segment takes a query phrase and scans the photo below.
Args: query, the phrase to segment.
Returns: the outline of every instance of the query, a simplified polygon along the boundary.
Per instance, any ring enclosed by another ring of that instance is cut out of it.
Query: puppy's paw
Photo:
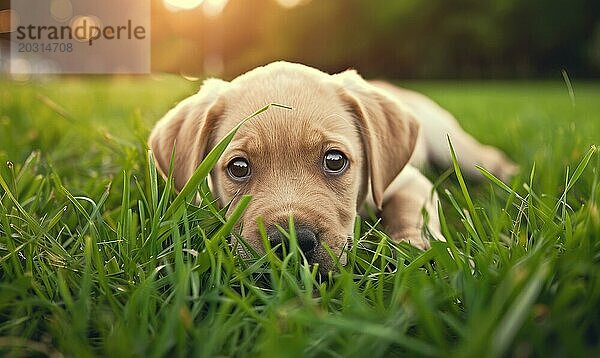
[[[428,240],[423,237],[422,233],[418,230],[414,229],[415,230],[410,230],[398,232],[391,233],[390,237],[396,242],[404,241],[424,251],[430,248],[430,244]]]
[[[487,147],[487,154],[482,164],[483,167],[489,171],[495,176],[504,182],[508,181],[515,175],[519,172],[519,166],[511,160],[501,151],[496,148],[492,147]]]
[[[519,173],[520,169],[520,166],[508,159],[506,159],[506,161],[503,165],[502,171],[503,181],[507,181],[511,178]]]

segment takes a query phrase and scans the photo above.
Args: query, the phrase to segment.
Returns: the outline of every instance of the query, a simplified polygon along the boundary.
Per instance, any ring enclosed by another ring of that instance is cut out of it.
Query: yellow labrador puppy
[[[333,75],[300,64],[277,62],[250,71],[229,82],[216,79],[206,79],[199,92],[184,100],[166,114],[156,125],[149,139],[149,145],[155,156],[157,166],[163,175],[169,170],[171,154],[174,147],[174,181],[177,189],[181,189],[208,152],[227,132],[252,113],[270,103],[284,104],[294,108],[290,110],[274,107],[250,120],[242,126],[212,172],[210,180],[213,191],[222,204],[232,203],[232,209],[241,194],[250,194],[253,198],[242,220],[242,235],[259,253],[263,250],[255,219],[262,217],[266,225],[269,239],[274,246],[284,241],[274,224],[287,228],[289,214],[294,215],[298,241],[308,260],[326,269],[331,267],[331,259],[324,248],[324,243],[344,261],[343,249],[352,233],[354,219],[365,203],[377,209],[388,232],[394,240],[404,240],[422,249],[429,248],[429,241],[422,234],[424,224],[435,237],[441,239],[436,209],[437,198],[430,182],[416,168],[430,162],[440,165],[450,165],[446,135],[451,137],[461,165],[467,174],[476,175],[475,164],[482,165],[504,180],[515,171],[516,166],[497,149],[482,145],[462,130],[453,116],[425,96],[381,82],[367,82],[352,70]],[[429,221],[423,222],[422,208],[428,211]]]

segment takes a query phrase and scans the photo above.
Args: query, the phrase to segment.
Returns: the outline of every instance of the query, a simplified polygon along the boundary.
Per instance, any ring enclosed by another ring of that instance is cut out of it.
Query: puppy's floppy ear
[[[207,153],[210,140],[210,135],[217,119],[223,113],[224,103],[220,96],[229,83],[216,79],[205,80],[198,93],[185,99],[168,112],[155,126],[149,138],[149,147],[153,152],[157,168],[161,174],[166,177],[170,168],[172,152],[174,149],[173,164],[173,177],[176,190],[181,190]]]
[[[384,191],[408,162],[414,150],[418,136],[419,124],[411,112],[398,101],[383,91],[368,83],[355,70],[349,70],[333,76],[340,86],[339,93],[357,120],[359,130],[366,153],[371,188],[374,201],[378,209],[382,208]]]

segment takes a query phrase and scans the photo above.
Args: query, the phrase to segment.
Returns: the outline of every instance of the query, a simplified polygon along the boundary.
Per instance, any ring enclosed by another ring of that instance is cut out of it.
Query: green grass
[[[327,277],[320,277],[314,269],[302,264],[304,258],[294,249],[283,261],[271,255],[241,259],[228,247],[227,238],[234,222],[222,219],[223,210],[214,206],[205,188],[201,205],[188,204],[210,163],[199,170],[188,190],[178,197],[157,174],[144,144],[152,124],[178,100],[193,92],[199,84],[165,76],[156,78],[94,78],[28,83],[0,82],[0,355],[69,356],[382,356],[596,356],[600,354],[600,243],[599,184],[600,156],[591,147],[600,142],[600,84],[574,82],[574,104],[563,82],[533,83],[411,83],[407,85],[427,93],[456,114],[466,129],[482,140],[501,147],[522,166],[523,174],[505,185],[492,178],[481,183],[464,182],[458,171],[440,182],[442,223],[447,243],[437,242],[425,253],[404,244],[394,245],[370,221],[357,220],[354,244],[349,254],[349,264]],[[236,211],[241,212],[249,199],[243,199]]]

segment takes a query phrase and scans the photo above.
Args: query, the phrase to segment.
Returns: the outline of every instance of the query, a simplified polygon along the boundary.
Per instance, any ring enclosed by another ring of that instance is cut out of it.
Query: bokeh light
[[[205,14],[210,17],[215,17],[221,14],[228,2],[228,0],[205,0],[204,2],[203,9]]]
[[[288,8],[292,8],[300,4],[305,1],[301,0],[277,0],[278,3],[282,6]]]
[[[99,19],[95,16],[78,16],[72,19],[70,26],[73,30],[73,37],[77,40],[82,42],[87,41],[95,35],[97,35],[97,30],[95,33],[92,29],[93,26],[97,29],[103,28]],[[79,31],[78,28],[84,28],[86,31]]]
[[[201,5],[204,1],[205,0],[163,0],[163,2],[168,9],[171,10],[188,10],[193,9]]]
[[[31,77],[32,68],[31,64],[28,60],[21,58],[15,58],[10,60],[10,68],[11,78],[16,81],[23,82],[28,81]]]
[[[72,4],[70,0],[52,0],[50,7],[50,11],[52,16],[56,21],[61,22],[65,22],[69,20],[73,15],[73,9]]]

